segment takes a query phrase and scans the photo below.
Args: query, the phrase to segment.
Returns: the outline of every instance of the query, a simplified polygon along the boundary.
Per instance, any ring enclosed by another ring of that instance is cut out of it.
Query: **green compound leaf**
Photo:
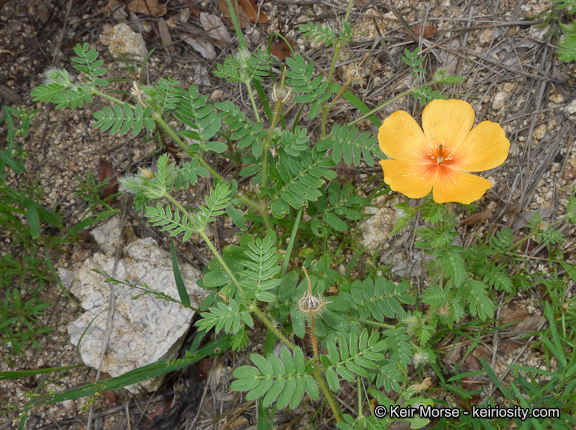
[[[220,111],[219,116],[230,132],[230,140],[237,141],[237,148],[244,149],[251,148],[254,157],[261,157],[263,146],[263,140],[266,134],[266,130],[261,122],[253,123],[232,103],[227,101],[215,104],[216,108]]]
[[[85,78],[93,85],[108,85],[108,81],[102,79],[98,79],[98,77],[104,75],[107,71],[107,69],[101,67],[105,60],[96,60],[99,54],[94,48],[90,48],[88,43],[84,43],[83,45],[77,44],[74,51],[78,57],[72,57],[71,60],[76,63],[73,67],[86,75]]]
[[[340,388],[340,384],[338,375],[350,382],[354,381],[357,375],[368,378],[369,370],[377,370],[379,362],[385,360],[385,356],[382,352],[386,347],[386,341],[380,339],[380,335],[377,330],[370,334],[365,328],[359,336],[355,333],[343,334],[334,339],[328,340],[327,345],[328,355],[324,355],[320,358],[322,363],[326,368],[326,374],[330,389],[336,393]]]
[[[372,167],[374,164],[373,154],[379,152],[377,138],[372,136],[372,133],[366,132],[358,134],[358,128],[345,125],[342,126],[335,124],[330,137],[317,143],[319,151],[326,151],[332,148],[332,159],[335,163],[339,163],[343,157],[345,164],[359,166],[363,155],[367,164]]]
[[[272,302],[276,300],[276,297],[268,291],[278,286],[283,281],[280,279],[274,279],[279,273],[281,268],[278,263],[281,259],[281,255],[276,251],[276,238],[274,234],[270,234],[262,239],[259,238],[255,240],[251,239],[242,244],[242,248],[244,257],[241,261],[245,268],[241,273],[238,280],[245,290],[244,297],[248,299],[256,298],[261,301]]]
[[[439,258],[438,263],[444,274],[454,286],[459,287],[468,277],[464,261],[459,251],[463,250],[458,246],[449,246],[444,249],[439,250],[434,252],[434,255]]]
[[[186,214],[181,214],[177,209],[173,210],[168,206],[165,208],[159,203],[154,207],[147,207],[145,215],[154,226],[162,226],[161,231],[171,231],[170,234],[171,237],[184,232],[183,241],[187,241],[193,233],[199,230],[194,219],[189,219]]]
[[[294,351],[294,359],[287,348],[283,346],[281,350],[282,361],[274,355],[270,355],[266,358],[255,354],[250,355],[255,367],[243,366],[234,371],[233,375],[236,379],[230,387],[235,391],[250,391],[246,396],[247,401],[262,398],[263,407],[269,407],[275,403],[278,409],[283,408],[289,405],[292,410],[300,404],[305,393],[309,395],[312,400],[317,400],[319,396],[319,390],[316,382],[305,365],[305,359],[302,351],[298,346]]]
[[[180,101],[180,95],[183,91],[179,86],[179,81],[171,79],[160,78],[155,88],[158,92],[154,98],[154,104],[159,109],[161,114],[168,111],[173,111],[177,106]]]
[[[208,223],[215,221],[217,217],[224,214],[232,195],[231,191],[227,184],[223,183],[218,183],[216,187],[211,189],[209,195],[206,196],[206,206],[200,206],[198,214],[196,216],[199,228],[204,229]]]
[[[272,201],[272,210],[275,217],[282,218],[288,211],[290,206],[297,209],[303,206],[309,201],[314,201],[323,195],[318,189],[325,183],[324,177],[330,180],[336,178],[336,173],[327,168],[333,166],[333,162],[330,159],[318,157],[318,159],[314,158],[311,151],[302,151],[299,157],[294,157],[289,155],[283,151],[279,151],[276,165],[271,167],[270,171],[270,175],[276,182],[276,192]]]
[[[193,185],[197,182],[199,176],[203,177],[207,177],[211,174],[202,166],[198,165],[198,159],[194,158],[192,160],[181,165],[177,171],[177,175],[175,179],[174,186],[177,189],[186,189]]]
[[[144,111],[139,103],[133,110],[129,104],[125,103],[122,105],[113,104],[113,109],[107,106],[103,107],[102,111],[98,111],[93,114],[96,121],[93,125],[94,128],[101,128],[102,131],[110,130],[112,134],[119,132],[120,135],[124,135],[132,129],[134,136],[139,134],[144,124],[148,130],[155,129],[155,123],[152,108],[148,106]]]
[[[231,299],[228,304],[220,302],[215,306],[209,308],[209,312],[201,313],[202,319],[196,323],[200,330],[207,331],[215,327],[216,334],[223,330],[227,333],[238,333],[241,329],[243,324],[246,323],[251,327],[253,326],[253,322],[248,312],[243,305],[239,305],[234,299]]]
[[[482,282],[470,279],[462,286],[458,290],[457,295],[463,300],[467,300],[469,305],[470,313],[473,317],[477,315],[483,321],[488,318],[492,318],[496,309],[496,307],[486,292],[487,286]]]
[[[446,291],[442,287],[438,285],[433,285],[428,287],[421,297],[422,301],[427,304],[434,308],[442,307],[447,303],[448,299],[448,295]]]
[[[308,115],[309,120],[315,118],[319,112],[322,104],[330,98],[330,92],[327,92],[328,82],[324,80],[323,76],[318,76],[312,80],[313,70],[314,68],[312,63],[307,63],[301,55],[297,55],[293,58],[286,58],[287,63],[291,70],[286,72],[288,86],[292,88],[293,92],[300,94],[294,98],[297,103],[311,103],[310,109]]]
[[[180,89],[180,96],[174,113],[175,117],[185,125],[187,129],[181,132],[183,136],[189,139],[190,144],[187,151],[192,154],[197,151],[204,151],[208,149],[207,145],[211,138],[220,130],[221,120],[214,106],[206,103],[209,96],[199,96],[198,87],[192,84],[187,91]]]
[[[375,283],[370,278],[363,281],[355,280],[350,287],[350,293],[342,292],[338,295],[343,299],[347,301],[353,311],[352,316],[356,315],[361,319],[375,319],[376,321],[383,322],[385,318],[394,318],[404,313],[401,304],[413,304],[415,301],[414,297],[409,293],[410,286],[407,282],[403,282],[397,285],[393,282],[382,277],[378,277]]]
[[[318,23],[309,22],[309,23],[300,25],[298,30],[304,37],[308,38],[311,42],[320,43],[324,43],[325,47],[327,47],[334,43],[336,39],[336,35],[334,31],[329,27]]]

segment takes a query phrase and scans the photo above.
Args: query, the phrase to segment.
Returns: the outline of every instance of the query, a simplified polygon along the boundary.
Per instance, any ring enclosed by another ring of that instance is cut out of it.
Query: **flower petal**
[[[393,191],[397,191],[405,195],[410,198],[421,198],[429,194],[432,188],[436,175],[436,169],[431,169],[429,165],[420,164],[397,160],[382,160],[380,163],[384,171],[384,181],[390,186]]]
[[[406,111],[399,111],[395,112],[386,119],[379,130],[378,137],[380,148],[389,158],[400,160],[411,160],[420,159],[424,153],[429,152],[422,130],[415,120]]]
[[[455,169],[470,172],[477,172],[492,169],[500,165],[506,160],[510,146],[509,140],[505,137],[505,133],[502,127],[497,123],[487,121],[483,121],[470,131],[467,137],[460,144],[455,146],[452,151],[453,162],[451,167]]]
[[[433,198],[436,203],[457,202],[465,204],[469,204],[474,201],[480,199],[485,193],[487,189],[491,188],[492,184],[487,180],[478,176],[455,170],[447,166],[443,166],[437,175],[433,190]]]
[[[423,128],[427,141],[434,146],[444,145],[449,150],[463,141],[466,137],[474,123],[475,114],[474,110],[470,104],[462,100],[434,100],[427,105],[422,114],[422,120]]]

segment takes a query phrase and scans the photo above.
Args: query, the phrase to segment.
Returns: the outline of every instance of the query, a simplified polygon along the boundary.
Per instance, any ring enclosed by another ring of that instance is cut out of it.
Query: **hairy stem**
[[[341,48],[343,47],[343,41],[339,38],[335,44],[335,50],[334,52],[331,66],[327,80],[328,84],[328,89],[332,81],[333,76],[335,68]],[[326,124],[327,116],[330,106],[327,101],[323,104],[322,109],[321,136],[321,140],[326,138]]]
[[[204,230],[198,232],[204,241],[211,250],[216,258],[224,269],[243,297],[244,293],[244,289],[243,288],[228,266],[211,241],[206,234]],[[287,346],[293,351],[295,347],[258,308],[256,304],[250,303],[249,309],[256,314],[263,323]]]
[[[342,422],[341,412],[336,402],[332,392],[329,389],[322,374],[318,368],[314,367],[313,370],[313,374],[326,398],[333,412],[335,418],[337,422]]]
[[[245,82],[252,105],[255,114],[256,120],[257,122],[261,122],[261,121],[256,104],[252,91],[252,89],[249,81],[247,82]]]

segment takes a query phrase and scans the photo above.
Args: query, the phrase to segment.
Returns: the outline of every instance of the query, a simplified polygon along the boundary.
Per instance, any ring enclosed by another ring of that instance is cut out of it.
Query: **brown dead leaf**
[[[254,0],[238,0],[238,4],[243,8],[248,15],[251,21],[263,24],[267,22],[267,17],[263,11],[259,9]]]
[[[110,203],[112,196],[117,192],[118,188],[118,176],[110,162],[104,159],[99,159],[99,179],[101,184],[107,181],[105,186],[101,190],[100,194],[102,199],[108,203]]]
[[[194,365],[201,379],[203,380],[207,379],[211,371],[212,367],[214,363],[212,359],[211,359],[207,357],[198,362]]]
[[[204,39],[198,38],[188,37],[183,40],[191,46],[202,55],[205,59],[211,60],[216,57],[216,53],[213,44],[209,40],[205,38]]]
[[[484,345],[478,344],[474,349],[471,354],[472,355],[478,359],[482,358],[483,359],[488,362],[491,362],[493,353],[491,349]],[[474,369],[477,370],[481,370],[479,369]]]
[[[444,364],[449,365],[456,363],[461,357],[465,351],[465,346],[463,345],[459,345],[452,348],[450,348],[447,352],[443,359]]]
[[[417,25],[412,27],[413,30],[418,37],[422,37],[427,39],[432,38],[436,36],[437,27],[433,26],[427,26],[423,27],[419,25]]]
[[[164,47],[172,45],[172,41],[168,24],[167,23],[163,18],[160,18],[158,22],[159,32],[162,43]]]
[[[203,12],[200,12],[200,22],[202,26],[208,33],[209,37],[221,46],[224,46],[231,42],[232,38],[226,27],[221,19],[215,15]]]
[[[518,309],[509,308],[501,310],[501,324],[505,324],[517,322],[518,323],[513,325],[508,328],[516,335],[520,335],[532,332],[538,329],[544,319],[544,317],[540,315],[533,315],[531,316],[527,309]]]
[[[518,248],[520,252],[530,252],[534,250],[539,244],[532,238],[526,240],[521,244],[519,248]],[[525,236],[520,234],[515,233],[513,239],[513,243],[515,244],[522,240],[524,240]]]
[[[248,28],[252,25],[249,17],[245,10],[236,4],[234,6],[234,0],[232,0],[233,6],[238,20],[241,28]],[[217,0],[217,4],[220,10],[221,10],[226,22],[228,23],[229,27],[233,27],[231,18],[231,14],[227,4],[227,0]]]
[[[257,6],[253,0],[231,0],[234,9],[241,28],[247,28],[251,26],[251,22],[257,22],[262,24],[267,22],[267,17],[262,10],[259,11]],[[227,4],[227,0],[217,0],[217,4],[229,24],[231,24],[231,14]]]
[[[271,46],[271,54],[275,56],[280,61],[284,61],[286,57],[290,56],[292,53],[291,46],[293,49],[294,43],[292,40],[288,40],[288,43],[286,43],[286,40],[282,38],[275,38]]]
[[[532,316],[520,322],[517,326],[515,331],[519,334],[529,333],[535,331],[544,319],[544,316]]]
[[[527,309],[521,308],[520,309],[516,308],[506,308],[501,311],[500,315],[501,319],[501,324],[507,324],[512,322],[521,321],[529,317],[529,313]],[[510,304],[512,305],[518,305],[517,301]]]
[[[159,5],[157,0],[131,0],[127,6],[128,10],[132,12],[147,15],[154,17],[160,17],[166,14],[166,5]]]
[[[491,210],[486,210],[479,213],[474,214],[469,217],[465,218],[462,222],[466,225],[470,225],[479,224],[483,222],[491,219],[493,215]]]

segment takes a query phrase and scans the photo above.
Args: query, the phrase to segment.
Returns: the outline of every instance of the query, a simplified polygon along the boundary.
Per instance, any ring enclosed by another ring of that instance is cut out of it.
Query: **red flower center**
[[[427,154],[431,157],[430,158],[434,164],[447,166],[452,164],[454,162],[451,151],[443,145],[438,145],[440,146],[431,148],[431,152]]]

